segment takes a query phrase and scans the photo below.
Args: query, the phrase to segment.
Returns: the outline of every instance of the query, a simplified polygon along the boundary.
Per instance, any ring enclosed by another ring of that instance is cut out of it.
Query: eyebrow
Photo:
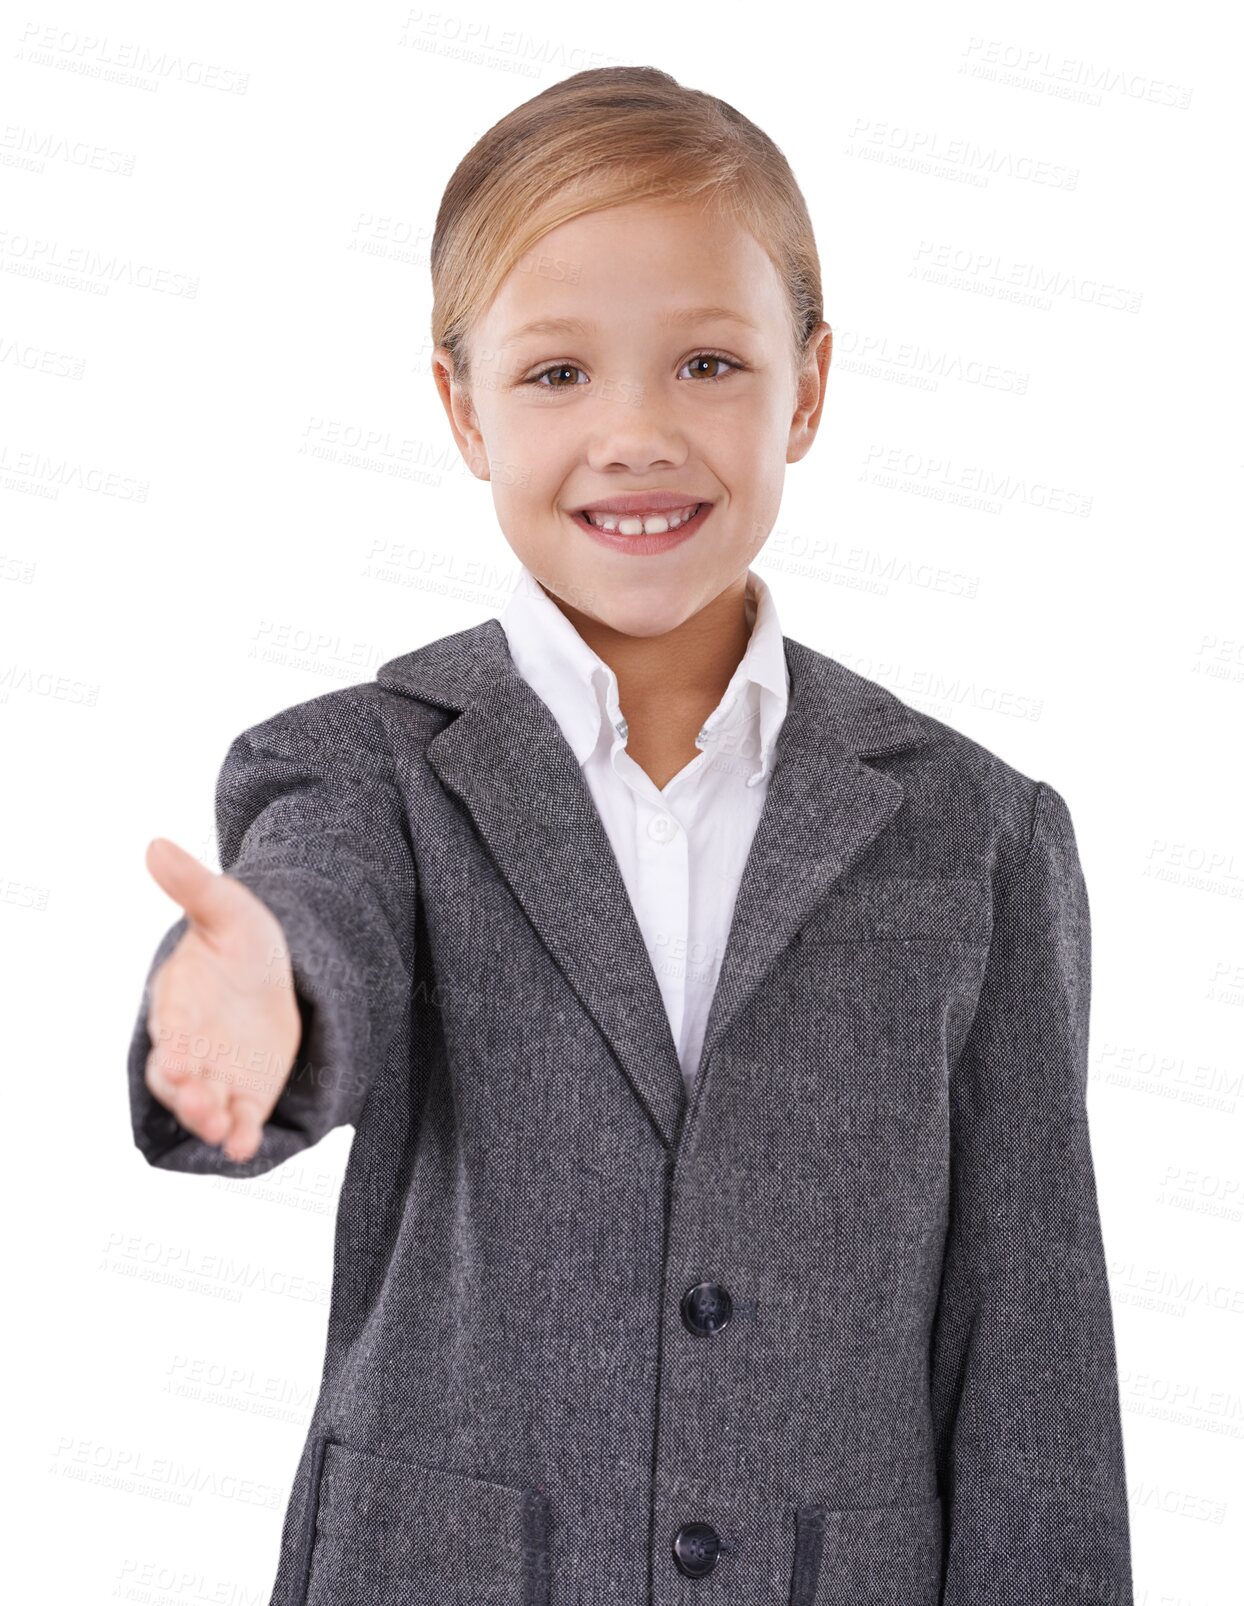
[[[715,320],[732,321],[752,330],[759,329],[755,323],[732,309],[719,306],[705,306],[675,310],[665,315],[661,321],[668,325],[682,325]],[[510,345],[527,335],[568,333],[584,335],[590,333],[593,325],[581,319],[563,317],[534,320],[525,324],[510,334],[505,344]]]

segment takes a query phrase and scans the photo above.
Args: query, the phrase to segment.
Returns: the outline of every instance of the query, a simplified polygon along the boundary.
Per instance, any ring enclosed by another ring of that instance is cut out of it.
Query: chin
[[[696,603],[690,598],[681,603],[667,596],[658,600],[649,595],[637,599],[634,606],[618,605],[616,599],[598,615],[602,622],[619,633],[639,638],[656,638],[672,632],[687,622],[698,610]]]

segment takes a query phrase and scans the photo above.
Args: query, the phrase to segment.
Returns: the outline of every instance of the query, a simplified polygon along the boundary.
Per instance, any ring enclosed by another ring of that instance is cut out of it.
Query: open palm
[[[215,874],[171,840],[157,837],[147,847],[146,866],[160,887],[182,907],[189,927],[151,981],[147,1024],[152,1043],[144,1073],[149,1089],[191,1133],[221,1148],[233,1162],[251,1159],[261,1144],[263,1128],[289,1076],[300,1041],[301,1021],[287,945],[277,917],[243,883],[225,874]]]

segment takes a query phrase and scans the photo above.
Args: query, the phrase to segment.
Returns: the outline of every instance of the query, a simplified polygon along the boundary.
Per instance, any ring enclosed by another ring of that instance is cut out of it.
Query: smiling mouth
[[[645,515],[601,512],[594,515],[586,509],[572,515],[576,520],[593,529],[623,536],[658,535],[667,533],[689,523],[712,504],[701,502],[679,509]]]

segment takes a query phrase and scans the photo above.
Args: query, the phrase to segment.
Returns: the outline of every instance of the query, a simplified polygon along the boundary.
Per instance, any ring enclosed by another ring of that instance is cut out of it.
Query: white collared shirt
[[[701,728],[695,744],[703,750],[660,790],[629,754],[616,677],[522,564],[518,583],[500,616],[517,671],[551,710],[578,761],[614,852],[655,972],[688,1092],[694,1078],[742,873],[766,797],[775,743],[787,709],[790,683],[782,635],[771,591],[761,577],[749,569],[746,606],[752,634],[719,704]]]

